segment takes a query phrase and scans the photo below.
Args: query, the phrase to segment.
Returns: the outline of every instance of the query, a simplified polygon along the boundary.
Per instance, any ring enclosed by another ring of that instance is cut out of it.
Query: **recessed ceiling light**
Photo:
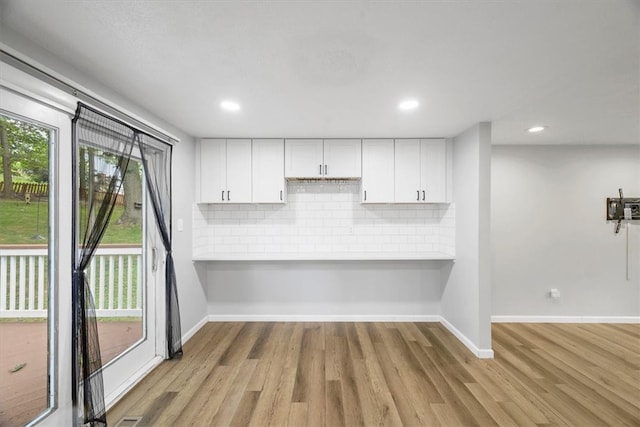
[[[545,127],[543,126],[534,126],[530,128],[529,127],[528,132],[533,133],[541,132],[541,131],[545,130]]]
[[[240,110],[240,106],[237,102],[228,100],[227,100],[220,102],[220,106],[223,110],[228,111],[238,111]]]
[[[408,99],[401,101],[398,105],[398,109],[402,111],[408,111],[416,109],[419,105],[419,102],[415,99]]]

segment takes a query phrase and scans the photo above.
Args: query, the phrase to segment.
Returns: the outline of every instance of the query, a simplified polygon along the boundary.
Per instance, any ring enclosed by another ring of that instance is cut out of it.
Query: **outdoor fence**
[[[48,183],[12,183],[12,190],[16,197],[24,200],[28,194],[29,196],[30,202],[35,202],[39,196],[40,197],[44,198],[48,197]],[[124,205],[124,194],[118,194],[116,197],[116,204],[121,206]],[[93,194],[100,200],[104,197],[106,193],[101,191],[97,191]],[[0,194],[3,194],[5,183],[0,181]],[[82,198],[86,197],[83,191],[81,195]]]
[[[87,271],[87,277],[93,294],[97,317],[140,317],[142,313],[142,251],[140,247],[104,247],[98,249]],[[0,318],[33,318],[46,317],[48,308],[48,254],[46,248],[0,248]],[[55,286],[71,286],[71,276],[68,280]]]
[[[48,196],[48,183],[13,183],[12,187],[13,193],[24,196],[25,194],[29,194],[32,196]],[[5,182],[0,182],[0,194],[4,191]]]

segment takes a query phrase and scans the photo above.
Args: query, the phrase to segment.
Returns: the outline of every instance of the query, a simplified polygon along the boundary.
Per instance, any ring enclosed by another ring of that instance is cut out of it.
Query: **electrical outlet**
[[[559,289],[555,288],[551,288],[548,294],[550,298],[555,299],[559,299],[560,297],[560,293]]]

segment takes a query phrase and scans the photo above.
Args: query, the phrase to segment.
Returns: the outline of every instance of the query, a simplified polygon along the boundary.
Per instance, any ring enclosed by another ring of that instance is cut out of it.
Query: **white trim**
[[[533,315],[517,316],[519,315],[496,315],[491,317],[492,323],[630,323],[635,324],[640,323],[640,316],[555,316]]]
[[[107,396],[105,396],[105,407],[107,411],[113,407],[118,401],[153,370],[162,363],[164,359],[160,356],[156,356],[152,359],[117,388],[113,392]]]
[[[479,358],[484,359],[494,359],[494,353],[491,348],[487,349],[480,349],[467,337],[447,320],[443,317],[441,317],[440,322],[474,354]]]
[[[437,315],[266,315],[255,315],[251,314],[241,315],[214,315],[208,315],[208,322],[312,322],[441,322],[441,316]]]
[[[210,321],[207,316],[205,316],[193,327],[182,336],[182,344],[186,343],[189,340],[209,321]]]
[[[387,253],[383,252],[373,253],[359,253],[321,252],[313,254],[314,253],[265,253],[235,254],[227,253],[205,254],[192,255],[192,262],[223,261],[393,261],[397,260],[404,261],[448,261],[455,262],[455,256],[451,254],[442,252],[429,252],[416,254],[394,253]]]

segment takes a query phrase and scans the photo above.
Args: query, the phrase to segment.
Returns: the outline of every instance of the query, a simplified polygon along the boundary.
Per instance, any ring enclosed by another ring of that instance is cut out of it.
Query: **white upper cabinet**
[[[397,139],[395,142],[395,201],[401,203],[409,203],[413,202],[417,203],[421,201],[421,169],[420,140],[416,139]]]
[[[252,177],[253,181],[252,186],[253,195],[252,199],[254,203],[284,203],[286,200],[286,184],[284,176],[284,139],[254,139],[252,142],[253,146],[252,159]]]
[[[361,166],[361,139],[334,139],[330,140],[310,139],[286,139],[285,144],[285,178],[358,178],[362,177]]]
[[[446,142],[442,139],[396,139],[395,144],[395,202],[400,203],[435,203],[447,201],[446,175],[447,155]]]
[[[330,140],[324,140],[324,166],[323,170],[325,178],[359,178],[362,176],[361,167],[362,162],[361,149],[361,139],[332,139]]]
[[[226,191],[226,139],[204,139],[200,141],[199,166],[200,175],[199,184],[200,188],[198,202],[203,203],[214,203],[221,202],[222,198],[221,194]]]
[[[250,203],[252,195],[252,182],[251,139],[202,139],[200,145],[200,162],[199,166],[200,174],[200,203]]]
[[[424,194],[421,194],[424,202],[439,203],[444,203],[448,201],[447,194],[447,148],[445,140],[439,139],[428,139],[426,140],[421,140],[421,188]]]
[[[394,203],[394,139],[376,139],[368,140],[366,139],[362,141],[362,203]]]
[[[444,139],[257,139],[202,139],[198,147],[197,173],[199,178],[196,191],[199,203],[287,203],[286,178],[313,179],[345,179],[362,178],[361,193],[362,203],[447,203],[450,196],[450,148]]]
[[[285,142],[285,176],[288,178],[321,178],[323,175],[323,140],[319,139],[287,139]]]

